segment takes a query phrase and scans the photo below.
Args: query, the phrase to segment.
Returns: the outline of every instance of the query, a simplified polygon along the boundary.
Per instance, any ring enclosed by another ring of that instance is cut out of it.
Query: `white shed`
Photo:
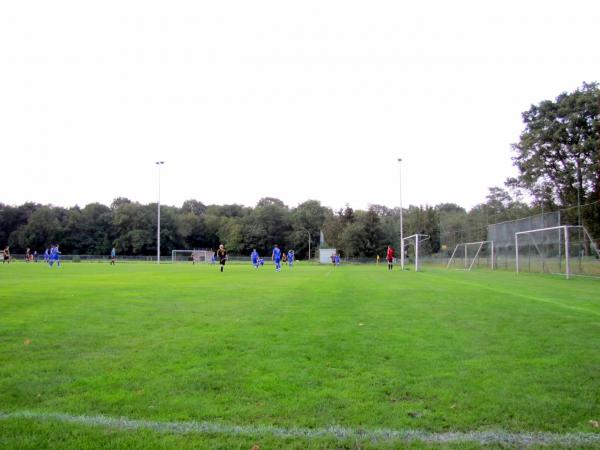
[[[331,264],[331,256],[335,254],[336,254],[336,249],[326,249],[323,248],[319,249],[319,262],[322,264]]]

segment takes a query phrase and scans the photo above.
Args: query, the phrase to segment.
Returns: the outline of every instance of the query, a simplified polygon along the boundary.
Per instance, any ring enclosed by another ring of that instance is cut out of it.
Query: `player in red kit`
[[[388,246],[387,249],[386,257],[388,264],[388,269],[389,271],[392,270],[393,264],[394,253],[394,249],[390,246]]]

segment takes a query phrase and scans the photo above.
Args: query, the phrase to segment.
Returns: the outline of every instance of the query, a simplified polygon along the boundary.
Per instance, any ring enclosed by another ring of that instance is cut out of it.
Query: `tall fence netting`
[[[595,243],[586,229],[581,226],[561,226],[549,229],[540,229],[518,233],[516,241],[515,265],[518,261],[518,272],[539,272],[572,276],[600,276],[600,254]]]
[[[561,221],[561,216],[560,211],[557,211],[531,216],[525,218],[488,225],[487,230],[487,241],[494,241],[494,265],[496,269],[514,270],[516,267],[515,238],[515,234],[520,232],[559,226]]]

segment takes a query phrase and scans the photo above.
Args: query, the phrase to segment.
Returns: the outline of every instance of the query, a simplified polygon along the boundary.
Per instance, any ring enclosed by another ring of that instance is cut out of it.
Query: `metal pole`
[[[568,227],[564,226],[564,230],[565,252],[565,263],[566,275],[566,279],[570,279],[570,271],[569,250],[569,242]]]
[[[160,264],[160,196],[161,192],[160,177],[160,171],[161,165],[163,165],[165,161],[157,161],[156,164],[158,167],[158,191],[157,214],[157,264]]]
[[[519,259],[518,240],[518,235],[519,234],[515,233],[515,244],[516,268],[516,273],[519,273]]]
[[[581,204],[580,197],[581,183],[578,183],[577,188],[577,198],[578,218],[578,226],[580,226],[582,225],[581,216]]]
[[[399,167],[399,177],[400,209],[400,250],[401,270],[404,270],[404,248],[403,227],[403,217],[402,194],[402,186],[401,165],[402,159],[398,157]]]
[[[419,234],[417,234],[415,240],[415,272],[418,272],[419,270]]]

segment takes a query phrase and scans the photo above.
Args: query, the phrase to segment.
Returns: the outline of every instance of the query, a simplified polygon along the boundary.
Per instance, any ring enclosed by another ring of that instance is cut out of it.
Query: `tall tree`
[[[290,244],[295,250],[297,255],[303,258],[307,256],[309,235],[311,243],[311,252],[313,256],[319,242],[320,232],[322,230],[325,219],[330,210],[322,206],[320,202],[315,200],[309,200],[302,203],[292,210],[292,222],[293,232],[289,235]]]
[[[34,250],[42,250],[49,245],[53,243],[60,243],[63,236],[63,227],[61,221],[62,212],[61,208],[48,206],[44,206],[33,211],[26,225],[20,228],[16,233],[19,246],[22,251],[28,247]]]
[[[194,199],[190,199],[185,201],[184,201],[181,208],[182,212],[187,213],[191,213],[197,216],[199,216],[205,213],[207,209],[206,205],[199,201]]]
[[[573,92],[560,94],[554,101],[546,100],[537,105],[532,105],[530,109],[522,114],[525,127],[518,143],[513,144],[514,156],[513,161],[519,172],[518,176],[507,180],[507,186],[526,189],[539,202],[548,202],[549,198],[561,206],[573,205],[591,198],[597,199],[600,194],[599,181],[600,164],[599,157],[600,91],[598,83],[584,83],[582,87]]]

